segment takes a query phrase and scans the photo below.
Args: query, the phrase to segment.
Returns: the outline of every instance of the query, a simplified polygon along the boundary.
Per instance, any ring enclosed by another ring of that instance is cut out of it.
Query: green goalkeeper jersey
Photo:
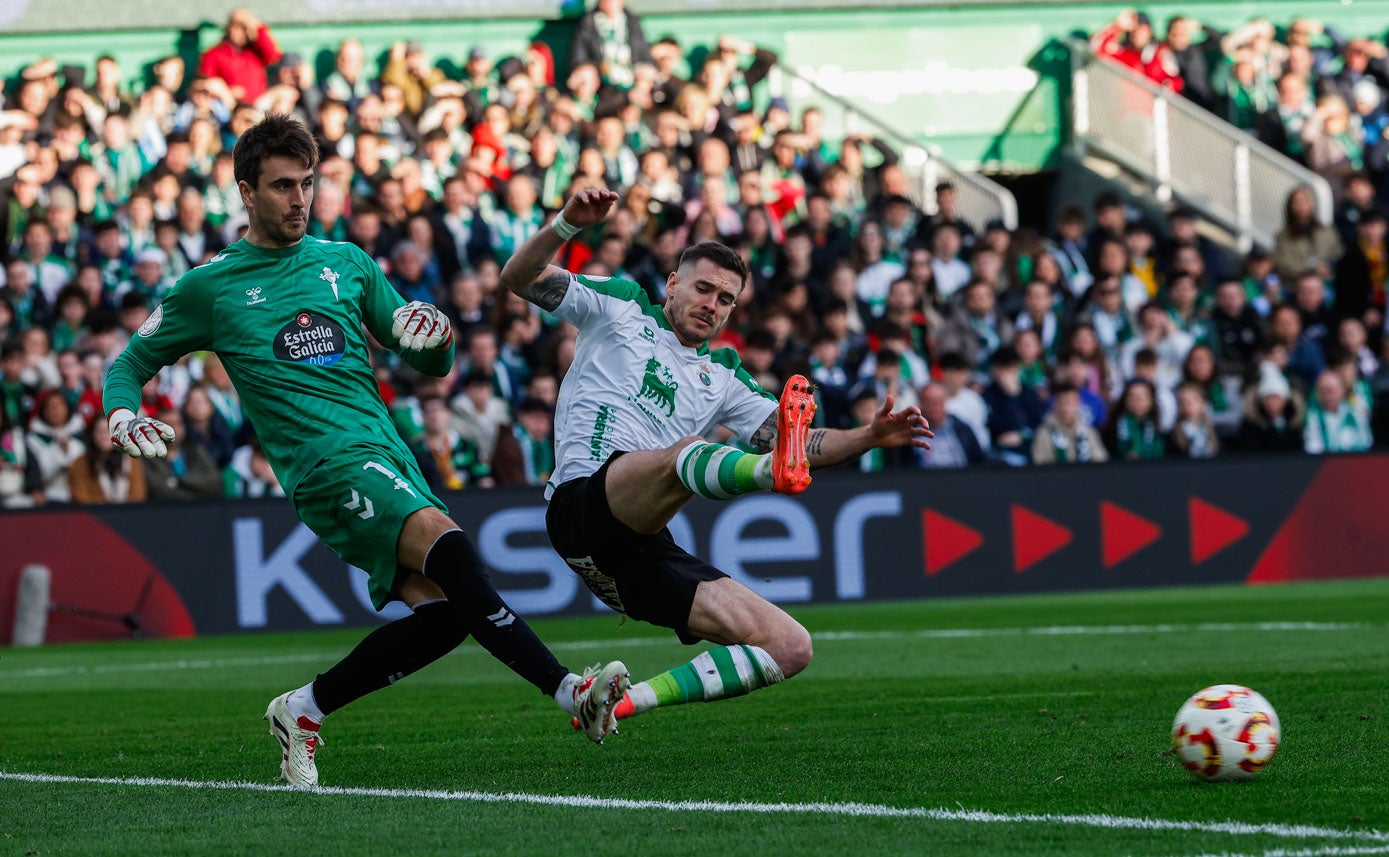
[[[104,393],[106,413],[122,407],[138,412],[143,383],[190,351],[210,350],[220,355],[275,473],[289,497],[314,465],[338,449],[359,442],[394,448],[405,461],[413,458],[396,431],[379,392],[362,326],[380,343],[392,345],[393,312],[405,303],[371,257],[353,244],[326,241],[306,236],[296,246],[265,249],[240,240],[205,264],[186,273],[131,340],[110,371]],[[452,367],[452,344],[447,349],[419,352],[396,350],[408,364],[427,375],[442,376]]]

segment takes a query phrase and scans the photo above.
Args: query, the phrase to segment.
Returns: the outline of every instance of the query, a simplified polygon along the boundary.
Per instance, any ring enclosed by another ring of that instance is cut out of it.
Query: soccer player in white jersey
[[[742,257],[720,244],[708,241],[688,248],[668,278],[666,303],[654,306],[637,284],[618,279],[578,276],[549,263],[574,233],[602,221],[619,196],[604,189],[576,193],[552,223],[523,243],[502,270],[502,281],[511,291],[579,328],[575,359],[561,386],[556,417],[556,468],[548,489],[547,529],[554,549],[605,604],[626,615],[674,630],[683,642],[708,641],[716,645],[685,664],[632,687],[614,711],[619,719],[666,705],[738,696],[791,677],[806,668],[813,656],[810,635],[797,621],[747,587],[675,544],[666,524],[694,495],[725,500],[757,489],[799,494],[810,482],[808,470],[854,460],[872,447],[929,447],[930,429],[916,406],[893,412],[889,396],[870,425],[851,430],[809,429],[814,401],[806,378],[793,376],[779,401],[754,383],[732,348],[710,352],[707,342],[724,327],[748,277]],[[719,424],[733,431],[761,453],[706,442],[703,438]]]

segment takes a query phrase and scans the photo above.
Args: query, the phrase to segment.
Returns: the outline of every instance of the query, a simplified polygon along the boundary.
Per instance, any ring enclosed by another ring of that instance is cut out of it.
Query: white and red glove
[[[168,451],[167,442],[175,439],[175,432],[169,425],[153,418],[138,416],[127,408],[118,408],[108,416],[108,425],[113,445],[120,448],[128,455],[135,458],[146,458],[165,457]]]
[[[396,338],[403,349],[416,351],[448,347],[453,335],[451,323],[445,313],[433,305],[418,301],[413,301],[397,309],[393,315],[392,336]]]

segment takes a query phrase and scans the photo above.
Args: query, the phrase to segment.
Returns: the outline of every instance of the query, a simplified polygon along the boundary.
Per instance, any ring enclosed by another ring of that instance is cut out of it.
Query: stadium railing
[[[1310,187],[1316,200],[1318,220],[1330,224],[1334,215],[1332,190],[1325,179],[1243,131],[1125,67],[1096,55],[1086,41],[1073,38],[1069,43],[1072,59],[1072,142],[1080,156],[1095,154],[1117,163],[1151,185],[1155,198],[1162,204],[1177,202],[1190,206],[1234,235],[1239,252],[1247,252],[1255,242],[1269,248],[1284,224],[1284,204],[1289,193],[1301,184]]]
[[[900,152],[900,163],[912,182],[913,200],[927,215],[936,213],[936,186],[947,181],[955,188],[958,211],[979,231],[990,221],[999,220],[1011,231],[1018,227],[1018,205],[1011,191],[983,175],[961,169],[915,137],[868,113],[851,101],[832,92],[783,63],[777,66],[781,74],[793,80],[792,91],[802,89],[813,94],[814,104],[826,114],[826,127],[842,128],[845,134],[871,132],[889,143]]]

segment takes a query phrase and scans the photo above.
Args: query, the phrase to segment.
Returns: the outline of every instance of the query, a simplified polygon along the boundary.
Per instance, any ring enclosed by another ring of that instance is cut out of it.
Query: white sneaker
[[[602,744],[606,736],[618,732],[614,708],[622,699],[630,684],[630,676],[624,664],[619,661],[613,661],[599,669],[596,665],[585,669],[582,681],[574,688],[574,712],[579,726],[595,743]]]
[[[292,691],[274,698],[269,704],[264,719],[271,723],[270,732],[279,742],[282,748],[281,776],[283,780],[297,786],[317,786],[318,774],[314,758],[317,747],[325,743],[318,733],[320,725],[304,715],[296,719],[291,713],[287,704]]]

